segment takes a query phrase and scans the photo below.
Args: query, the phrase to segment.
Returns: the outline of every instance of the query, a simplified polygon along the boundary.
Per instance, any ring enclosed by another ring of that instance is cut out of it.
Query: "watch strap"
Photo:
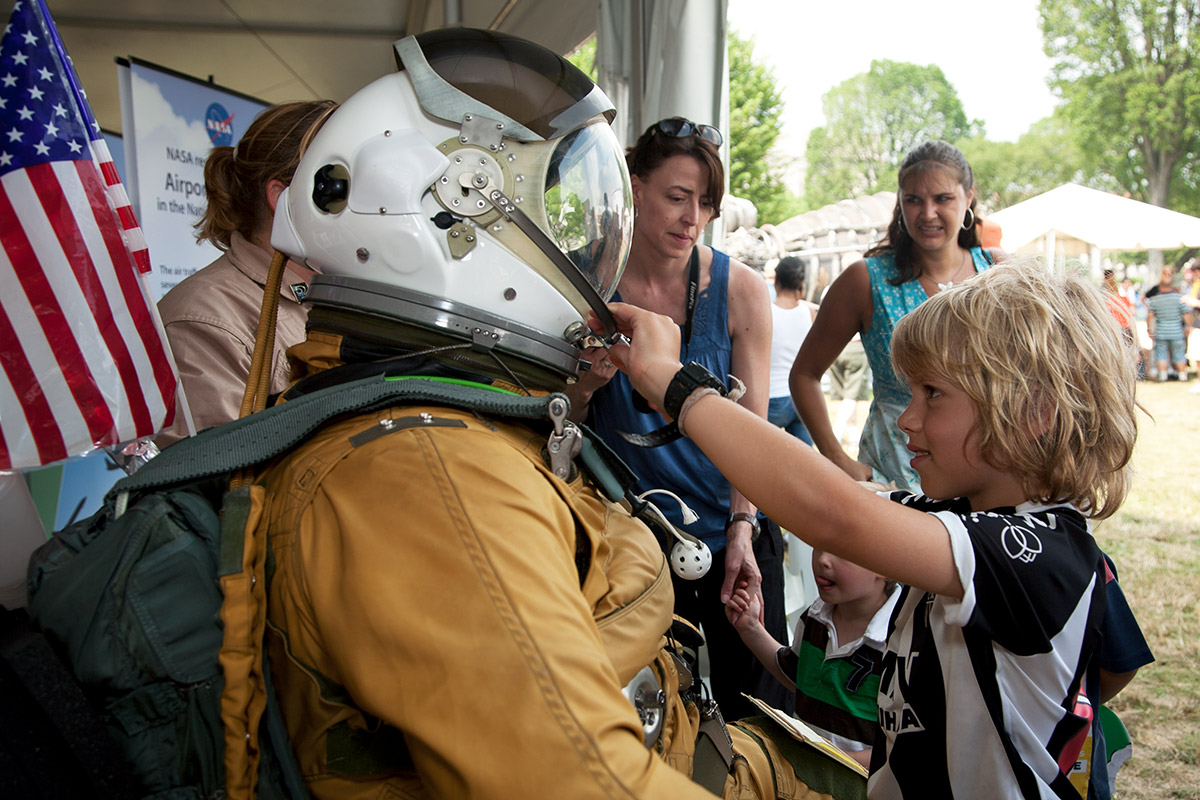
[[[645,434],[622,431],[617,431],[618,435],[627,442],[635,446],[643,448],[652,448],[664,445],[682,438],[682,434],[675,422],[671,422]]]
[[[666,390],[663,401],[663,410],[670,419],[678,419],[681,408],[689,395],[698,388],[706,387],[715,389],[723,396],[729,394],[725,384],[705,367],[697,362],[692,361],[683,366],[673,377]]]

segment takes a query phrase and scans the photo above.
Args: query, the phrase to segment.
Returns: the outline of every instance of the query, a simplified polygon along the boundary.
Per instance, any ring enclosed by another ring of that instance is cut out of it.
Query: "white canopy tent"
[[[92,0],[46,0],[101,126],[116,133],[122,129],[114,59],[131,56],[271,102],[325,98],[341,101],[372,80],[396,69],[391,42],[408,34],[458,25],[502,31],[527,38],[565,54],[598,31],[600,83],[619,108],[618,137],[623,140],[661,117],[677,114],[726,128],[727,70],[725,54],[726,0],[354,0],[349,5],[310,0],[129,0],[101,5]]]
[[[578,4],[553,0],[354,0],[349,3],[331,3],[318,0],[125,0],[115,3],[98,3],[94,0],[46,0],[101,126],[114,132],[122,129],[114,58],[130,56],[201,79],[210,78],[218,84],[269,102],[327,98],[342,101],[364,85],[396,68],[391,42],[411,33],[458,25],[502,31],[527,38],[566,54],[596,31],[598,0]]]
[[[1076,184],[1069,183],[992,214],[990,218],[1002,227],[1002,247],[1010,253],[1029,253],[1043,256],[1058,266],[1067,258],[1086,255],[1090,271],[1099,275],[1102,251],[1126,251],[1157,250],[1200,246],[1200,219],[1191,216]]]

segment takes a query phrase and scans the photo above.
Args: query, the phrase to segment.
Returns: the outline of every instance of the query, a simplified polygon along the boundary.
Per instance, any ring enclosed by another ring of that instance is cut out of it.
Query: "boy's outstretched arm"
[[[854,480],[799,440],[737,405],[712,394],[695,401],[685,418],[686,435],[698,445],[732,484],[771,518],[813,546],[920,589],[955,598],[963,597],[963,588],[957,574],[948,532],[937,518],[863,491]],[[643,396],[661,410],[666,389],[681,366],[678,360],[680,329],[671,319],[620,302],[609,307],[631,345],[615,345],[609,352]]]
[[[761,604],[760,596],[752,596],[743,588],[736,589],[726,605],[726,614],[731,623],[738,632],[742,640],[764,666],[788,689],[793,689],[795,685],[795,678],[784,674],[778,663],[777,653],[783,645],[767,632],[760,620]]]

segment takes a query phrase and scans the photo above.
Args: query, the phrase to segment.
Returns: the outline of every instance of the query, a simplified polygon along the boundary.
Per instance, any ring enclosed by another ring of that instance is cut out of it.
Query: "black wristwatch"
[[[685,401],[698,388],[714,388],[723,396],[727,395],[728,391],[723,382],[701,364],[693,361],[683,366],[673,377],[666,390],[663,403],[663,410],[671,419],[676,420]]]
[[[725,528],[726,532],[734,522],[740,521],[744,521],[750,524],[752,532],[752,543],[758,540],[760,533],[760,524],[756,515],[745,512],[734,512],[729,515],[726,522]]]

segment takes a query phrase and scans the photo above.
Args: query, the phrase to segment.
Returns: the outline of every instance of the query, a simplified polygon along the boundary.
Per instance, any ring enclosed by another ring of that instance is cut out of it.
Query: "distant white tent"
[[[1069,257],[1087,254],[1090,268],[1094,273],[1100,269],[1100,253],[1105,250],[1130,251],[1200,246],[1200,218],[1194,217],[1127,198],[1069,183],[992,214],[990,218],[1002,227],[1002,248],[1011,253],[1031,253],[1041,255],[1057,264]]]

